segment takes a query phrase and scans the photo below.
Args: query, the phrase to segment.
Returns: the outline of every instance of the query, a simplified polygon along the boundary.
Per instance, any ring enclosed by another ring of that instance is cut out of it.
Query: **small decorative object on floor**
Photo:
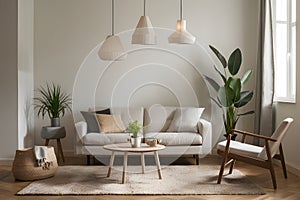
[[[34,149],[35,157],[37,161],[37,165],[42,168],[45,169],[49,170],[51,164],[52,167],[53,165],[53,161],[49,161],[47,160],[48,152],[48,148],[45,146],[35,146]]]
[[[142,136],[141,138],[139,135],[140,134],[143,127],[141,126],[143,125],[138,124],[138,120],[134,121],[128,124],[128,126],[126,130],[127,133],[131,134],[130,142],[133,148],[139,148],[141,145]]]
[[[29,148],[21,150],[16,150],[15,158],[13,162],[12,172],[16,180],[29,181],[47,178],[54,176],[57,170],[58,166],[56,158],[53,147],[48,147],[44,148],[41,148],[46,151],[44,155],[40,157],[46,156],[45,163],[49,163],[46,167],[40,166],[37,164],[37,160],[35,154],[36,154],[33,148]],[[42,155],[41,151],[39,154]]]

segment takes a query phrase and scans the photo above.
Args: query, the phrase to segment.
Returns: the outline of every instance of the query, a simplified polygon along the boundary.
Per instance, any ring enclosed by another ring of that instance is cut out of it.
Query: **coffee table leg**
[[[123,169],[122,184],[124,184],[126,180],[126,175],[127,167],[127,163],[128,153],[126,152],[124,152],[124,158]]]
[[[141,153],[141,158],[142,170],[142,174],[146,173],[145,172],[145,163],[144,152]]]
[[[110,160],[110,163],[108,172],[107,177],[110,177],[111,174],[114,161],[115,153],[113,150],[112,152]]]
[[[156,151],[154,151],[155,162],[156,162],[158,173],[159,179],[162,179],[161,168],[159,159],[158,154],[158,152]]]

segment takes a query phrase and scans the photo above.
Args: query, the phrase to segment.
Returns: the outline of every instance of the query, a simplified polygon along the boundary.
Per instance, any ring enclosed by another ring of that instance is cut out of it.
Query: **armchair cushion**
[[[262,152],[263,148],[264,147],[261,147],[249,144],[243,143],[236,141],[230,141],[230,144],[229,153],[239,154],[240,155],[252,157],[257,158],[260,153]],[[226,140],[219,143],[218,142],[217,149],[224,151],[226,146],[227,140]]]

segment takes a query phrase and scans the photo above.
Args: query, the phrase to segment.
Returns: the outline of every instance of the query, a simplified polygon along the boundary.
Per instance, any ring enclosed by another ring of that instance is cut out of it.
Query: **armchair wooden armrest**
[[[237,133],[243,134],[244,135],[242,141],[243,139],[243,143],[245,139],[245,136],[250,136],[262,139],[267,140],[274,142],[278,141],[277,140],[270,137],[265,136],[252,133],[244,131],[234,129],[233,131]]]

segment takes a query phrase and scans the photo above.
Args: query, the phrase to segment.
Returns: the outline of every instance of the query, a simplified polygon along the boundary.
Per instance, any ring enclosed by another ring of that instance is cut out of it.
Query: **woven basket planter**
[[[34,152],[35,151],[31,148],[26,149],[22,150],[16,150],[15,158],[13,163],[12,172],[16,180],[30,181],[35,180],[47,178],[54,176],[56,171],[58,167],[57,161],[53,147],[48,147],[48,151],[47,160],[48,161],[52,163],[48,169],[43,169],[43,167],[39,167],[37,164]]]

